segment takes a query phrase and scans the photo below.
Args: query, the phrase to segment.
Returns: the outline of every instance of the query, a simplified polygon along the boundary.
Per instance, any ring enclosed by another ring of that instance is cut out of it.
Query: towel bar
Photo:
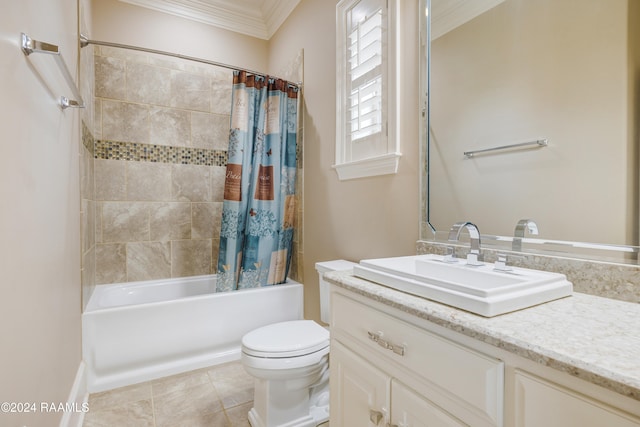
[[[74,99],[70,99],[64,96],[60,96],[59,103],[62,109],[65,109],[69,107],[78,108],[85,108],[84,102],[69,70],[60,53],[59,47],[55,45],[32,39],[24,33],[21,33],[21,48],[24,54],[28,56],[32,53],[44,53],[53,55],[60,70],[73,94]]]
[[[479,153],[483,153],[500,150],[513,148],[520,147],[531,146],[535,145],[541,147],[548,146],[548,139],[539,139],[537,140],[512,144],[495,147],[490,148],[464,152],[464,156],[467,158],[470,158]]]

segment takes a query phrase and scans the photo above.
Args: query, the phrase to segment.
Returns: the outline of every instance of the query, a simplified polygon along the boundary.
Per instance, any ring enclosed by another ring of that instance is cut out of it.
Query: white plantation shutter
[[[348,112],[350,121],[349,133],[352,141],[358,140],[371,135],[382,132],[382,81],[383,77],[382,56],[382,10],[378,9],[370,16],[364,18],[360,23],[356,23],[349,34],[348,60],[349,70],[348,78],[350,86],[348,103],[350,107]]]
[[[346,179],[395,172],[399,155],[395,135],[395,123],[390,123],[395,116],[388,111],[395,108],[395,103],[389,95],[394,83],[395,51],[389,50],[389,44],[396,38],[391,36],[393,8],[388,7],[389,2],[395,7],[395,0],[341,0],[337,7],[338,30],[337,69],[337,112],[336,169],[341,179]]]

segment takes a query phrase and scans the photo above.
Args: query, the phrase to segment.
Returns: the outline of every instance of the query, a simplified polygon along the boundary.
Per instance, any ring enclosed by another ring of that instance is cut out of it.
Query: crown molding
[[[431,40],[434,40],[450,31],[467,22],[479,15],[495,7],[505,0],[432,0],[431,7]]]
[[[201,0],[119,0],[123,2],[173,15],[203,23],[227,30],[266,40],[272,36],[301,0],[266,0],[261,7],[255,7],[257,1]]]
[[[300,2],[302,0],[266,0],[262,10],[265,24],[268,32],[268,38],[271,38]]]

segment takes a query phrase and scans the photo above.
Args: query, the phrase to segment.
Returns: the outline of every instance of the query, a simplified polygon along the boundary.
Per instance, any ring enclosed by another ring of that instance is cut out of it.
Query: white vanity
[[[344,272],[324,275],[331,285],[331,427],[505,426],[524,427],[617,427],[640,426],[640,305],[577,293],[572,296],[530,308],[490,318],[483,317],[373,283]]]

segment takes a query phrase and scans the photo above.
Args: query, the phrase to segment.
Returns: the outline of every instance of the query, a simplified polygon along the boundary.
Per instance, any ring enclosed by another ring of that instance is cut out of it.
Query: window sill
[[[332,166],[336,171],[340,180],[345,180],[397,173],[399,161],[402,153],[391,153],[384,155],[360,160],[356,161],[338,164]]]

